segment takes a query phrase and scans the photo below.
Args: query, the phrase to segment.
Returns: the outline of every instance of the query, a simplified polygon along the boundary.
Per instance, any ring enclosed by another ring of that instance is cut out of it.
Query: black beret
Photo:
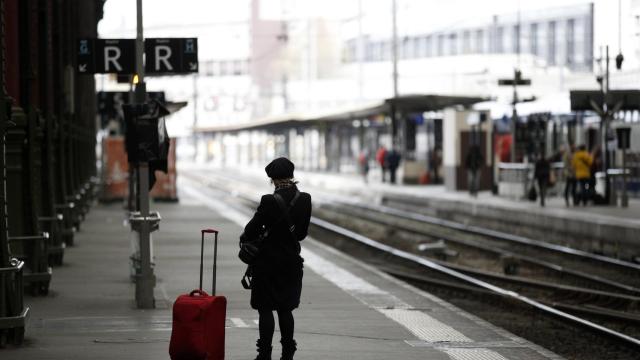
[[[265,171],[268,176],[273,179],[282,179],[293,178],[294,164],[288,159],[284,157],[281,157],[274,160],[265,167]]]

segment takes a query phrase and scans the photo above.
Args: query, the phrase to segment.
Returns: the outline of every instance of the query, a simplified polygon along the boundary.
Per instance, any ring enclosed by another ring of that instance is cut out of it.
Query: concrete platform
[[[302,184],[328,190],[332,192],[352,195],[375,202],[385,202],[400,205],[407,203],[418,205],[424,213],[465,223],[481,226],[566,245],[585,250],[629,260],[640,256],[640,199],[630,199],[628,208],[609,206],[566,206],[563,197],[549,197],[545,207],[541,207],[539,203],[496,196],[487,191],[482,192],[476,197],[472,197],[466,192],[459,192],[446,191],[442,185],[394,185],[380,182],[380,175],[374,171],[370,172],[369,181],[365,184],[361,176],[351,174],[321,173],[296,170],[296,177]],[[233,171],[248,177],[264,179],[264,171],[258,168],[233,169]]]
[[[124,212],[120,204],[94,206],[77,237],[77,246],[69,249],[65,257],[66,265],[55,270],[50,296],[43,298],[27,298],[32,311],[24,347],[2,350],[3,358],[12,359],[168,359],[168,348],[171,329],[171,307],[173,299],[197,286],[199,255],[199,229],[211,226],[220,230],[218,290],[228,298],[226,346],[227,359],[254,359],[254,344],[257,337],[257,313],[249,308],[249,293],[239,285],[245,267],[237,258],[237,238],[251,213],[234,210],[219,200],[217,193],[181,184],[179,204],[155,204],[151,207],[161,212],[163,219],[154,238],[157,285],[155,310],[136,310],[134,304],[134,287],[129,280],[130,232],[123,224]],[[433,296],[401,283],[311,239],[304,240],[305,271],[302,304],[296,312],[296,337],[300,345],[295,359],[348,359],[352,360],[393,359],[555,359],[559,357],[470,315]],[[274,337],[276,359],[280,352],[277,332]],[[204,279],[208,290],[211,279],[208,271]]]

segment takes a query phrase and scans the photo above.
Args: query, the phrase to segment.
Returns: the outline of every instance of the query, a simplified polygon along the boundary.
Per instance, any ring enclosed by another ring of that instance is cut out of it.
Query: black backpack
[[[248,239],[245,233],[241,234],[239,245],[240,248],[238,256],[240,260],[249,265],[254,263],[259,253],[265,239],[269,236],[270,228],[264,228],[264,230],[252,239]],[[287,207],[279,194],[273,194],[276,200],[283,213],[273,224],[272,226],[278,224],[283,218],[287,219],[289,232],[293,234],[295,227],[292,222],[289,212],[299,197],[301,192],[297,191],[292,200]]]

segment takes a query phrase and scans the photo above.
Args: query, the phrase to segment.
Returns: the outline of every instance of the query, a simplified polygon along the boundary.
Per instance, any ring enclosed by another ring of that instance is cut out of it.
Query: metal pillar
[[[609,65],[610,61],[609,54],[609,47],[607,44],[606,49],[606,61],[605,86],[604,88],[605,92],[603,108],[605,114],[602,118],[601,130],[602,134],[602,141],[601,152],[605,183],[605,198],[607,202],[611,204],[611,201],[615,201],[611,195],[610,180],[608,172],[609,166],[609,151],[607,147],[607,136],[609,132],[609,118],[610,114],[606,98],[610,88],[609,82],[610,78]]]
[[[5,142],[5,131],[10,125],[10,112],[5,110],[9,106],[5,86],[5,4],[5,0],[0,0],[0,110],[0,158],[0,289],[0,346],[4,346],[11,339],[15,345],[21,345],[24,338],[25,326],[29,312],[29,308],[24,306],[23,293],[23,270],[24,262],[13,259],[9,246],[8,227],[6,213],[6,201]]]
[[[398,65],[397,32],[397,0],[392,0],[392,55],[391,53],[392,60],[392,64],[393,92],[393,96],[395,99],[398,95]]]
[[[155,277],[151,263],[151,221],[149,211],[149,166],[147,161],[140,161],[138,164],[138,178],[140,202],[140,208],[139,206],[141,221],[139,230],[140,252],[140,273],[136,278],[136,303],[138,308],[143,309],[151,309],[155,307],[154,291],[155,283]],[[138,83],[136,87],[135,100],[137,104],[142,104],[145,102],[146,92],[144,77],[143,54],[144,50],[142,0],[137,0],[137,26],[136,49],[136,72],[138,76]]]
[[[627,176],[626,155],[626,148],[623,148],[622,152],[622,156],[623,160],[622,159],[623,173],[623,191],[621,201],[621,207],[628,207],[628,203],[627,184]]]
[[[512,114],[511,125],[511,133],[512,137],[510,147],[510,159],[511,163],[516,163],[516,135],[518,118],[517,109],[518,98],[517,91],[517,86],[514,81],[513,90]]]

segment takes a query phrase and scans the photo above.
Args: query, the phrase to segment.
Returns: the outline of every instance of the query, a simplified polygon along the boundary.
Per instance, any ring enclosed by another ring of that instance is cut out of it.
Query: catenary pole
[[[398,98],[398,52],[397,29],[397,0],[392,0],[392,26],[391,53],[392,67],[393,99]],[[395,101],[393,101],[390,107],[391,129],[391,148],[395,147],[398,140],[397,127],[397,110],[395,105]]]
[[[139,161],[138,166],[138,179],[140,199],[140,207],[139,209],[141,218],[139,234],[140,248],[140,274],[136,280],[136,299],[137,307],[143,309],[150,309],[155,307],[154,293],[155,279],[151,265],[151,258],[149,208],[149,165],[147,161]],[[143,55],[144,49],[142,0],[137,0],[137,25],[136,48],[136,71],[138,78],[138,83],[136,87],[135,99],[136,104],[144,104],[146,97],[146,91],[144,79],[144,74]]]

